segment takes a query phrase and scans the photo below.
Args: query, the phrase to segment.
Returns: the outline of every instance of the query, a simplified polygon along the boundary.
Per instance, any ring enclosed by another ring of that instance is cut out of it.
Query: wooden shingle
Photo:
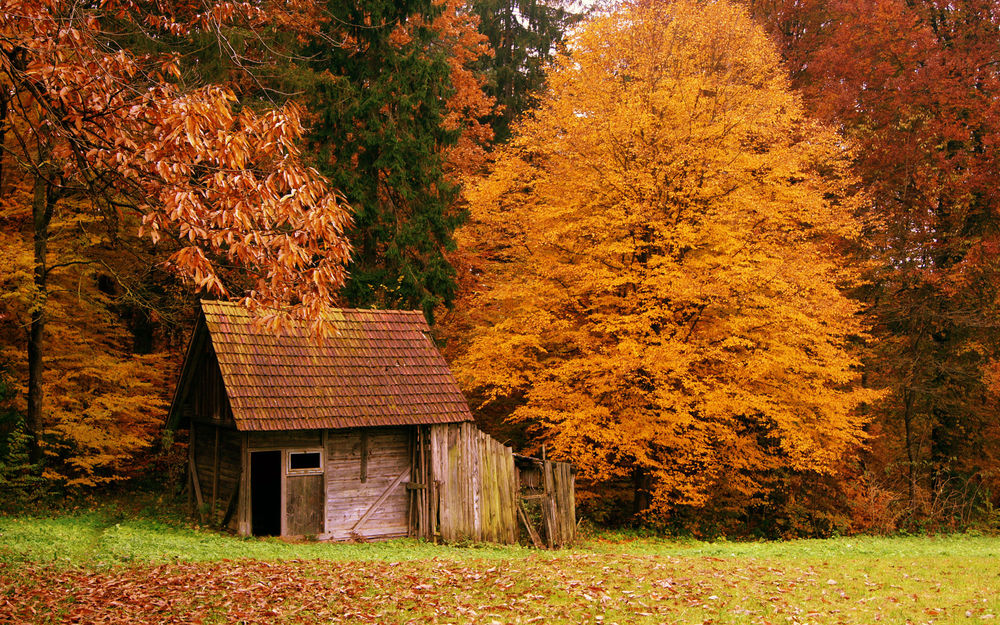
[[[473,420],[468,405],[445,361],[431,340],[429,327],[420,311],[387,311],[343,309],[334,312],[330,324],[332,331],[322,342],[315,339],[304,325],[292,327],[281,336],[258,329],[247,310],[230,302],[202,302],[205,325],[216,356],[237,429],[244,431],[266,431],[454,423]]]

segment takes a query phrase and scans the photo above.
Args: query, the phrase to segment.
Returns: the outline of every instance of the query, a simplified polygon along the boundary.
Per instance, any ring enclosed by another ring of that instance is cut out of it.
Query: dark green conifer
[[[322,168],[335,187],[342,191],[356,211],[354,231],[350,234],[355,249],[350,278],[342,294],[350,306],[420,307],[431,320],[433,309],[440,304],[450,305],[455,294],[455,271],[443,254],[454,246],[452,233],[465,216],[454,208],[458,189],[444,178],[442,149],[457,142],[459,130],[445,130],[446,101],[451,91],[447,50],[435,44],[436,33],[425,27],[409,29],[413,38],[403,44],[389,39],[398,24],[420,17],[428,24],[438,9],[429,1],[366,0],[362,2],[329,4],[328,38],[310,50],[310,66],[320,78],[313,93],[314,135]],[[349,45],[339,44],[349,37]]]
[[[489,74],[487,93],[495,98],[502,107],[490,120],[497,143],[508,141],[511,123],[532,105],[534,96],[543,87],[545,79],[545,67],[561,46],[567,29],[582,16],[567,9],[568,3],[557,0],[473,0],[473,9],[480,19],[479,31],[487,37],[495,55],[482,61],[484,70]]]

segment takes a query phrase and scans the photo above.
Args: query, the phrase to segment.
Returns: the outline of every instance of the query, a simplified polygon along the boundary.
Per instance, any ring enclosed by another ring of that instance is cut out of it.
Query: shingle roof
[[[201,305],[238,430],[278,430],[445,423],[473,420],[468,405],[445,361],[432,342],[429,327],[420,311],[342,309],[334,312],[331,319],[332,333],[319,343],[304,326],[296,326],[281,335],[269,334],[254,326],[249,311],[234,303],[206,301]]]

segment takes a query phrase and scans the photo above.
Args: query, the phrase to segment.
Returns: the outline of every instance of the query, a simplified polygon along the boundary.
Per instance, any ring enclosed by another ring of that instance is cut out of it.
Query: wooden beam
[[[368,471],[369,439],[367,430],[363,429],[361,432],[360,451],[361,456],[360,471],[360,479],[361,483],[365,483],[367,481]]]
[[[411,482],[406,484],[407,492],[407,533],[408,537],[414,537],[418,534],[417,525],[417,493],[412,489],[410,489]],[[407,445],[408,460],[410,464],[411,472],[411,480],[417,475],[416,454],[417,425],[408,430]]]
[[[542,504],[543,516],[548,546],[554,549],[558,541],[558,521],[556,514],[553,468],[553,463],[548,461],[543,461],[543,481],[546,498]]]
[[[281,536],[288,536],[288,519],[287,490],[287,464],[288,454],[287,450],[282,449],[280,452],[280,508],[281,512],[280,531]]]
[[[528,532],[530,538],[534,546],[539,549],[544,549],[544,545],[539,535],[530,522],[522,501],[518,501],[517,508],[518,517]]]
[[[350,531],[353,532],[357,531],[360,526],[381,506],[391,493],[403,480],[410,472],[410,469],[408,466],[404,471],[397,476],[389,486],[372,505],[368,509],[364,514],[352,527]]]
[[[193,431],[193,423],[189,431],[189,436],[187,457],[188,461],[187,470],[187,479],[185,485],[186,496],[189,513],[195,510],[194,492],[193,485],[193,480],[191,468],[194,462]]]
[[[431,484],[431,488],[428,494],[430,502],[428,516],[429,516],[428,527],[428,539],[437,542],[437,538],[441,536],[438,527],[438,514],[440,502],[440,490],[441,482],[435,479]]]
[[[229,499],[224,516],[219,527],[224,529],[228,524],[232,518],[236,510],[240,492],[240,487],[242,475],[238,475],[235,487]]]
[[[409,477],[427,483],[427,458],[425,450],[427,434],[423,426],[417,425],[414,452],[417,471]],[[412,497],[417,506],[417,536],[422,534],[426,538],[430,538],[432,530],[429,526],[430,520],[430,500],[427,492],[416,492]]]
[[[241,462],[239,498],[237,513],[237,533],[243,536],[248,536],[252,534],[252,526],[250,498],[250,461],[248,437],[247,433],[240,433],[240,444],[241,448],[240,452]]]

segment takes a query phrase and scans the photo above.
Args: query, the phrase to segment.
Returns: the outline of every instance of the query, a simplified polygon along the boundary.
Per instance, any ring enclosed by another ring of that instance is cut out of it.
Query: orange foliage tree
[[[574,462],[591,497],[605,484],[634,479],[638,502],[651,518],[706,505],[737,511],[765,500],[771,479],[782,473],[833,475],[865,439],[859,406],[877,394],[861,387],[851,344],[865,337],[857,305],[842,292],[856,283],[860,271],[846,262],[845,252],[859,233],[844,146],[836,134],[806,119],[769,40],[744,12],[725,2],[678,2],[624,5],[614,14],[589,21],[570,39],[570,54],[557,57],[538,108],[516,130],[512,144],[500,151],[490,176],[469,192],[472,220],[461,237],[485,262],[481,281],[462,303],[469,308],[470,329],[453,367],[466,389],[489,405],[515,406],[508,418],[527,424],[553,457]]]
[[[131,336],[111,311],[128,298],[140,307],[151,304],[142,294],[130,292],[126,298],[113,297],[116,287],[109,278],[112,271],[122,278],[142,275],[141,270],[128,267],[122,259],[140,253],[133,262],[147,268],[158,261],[154,254],[141,254],[142,246],[122,232],[114,246],[107,244],[107,224],[85,199],[66,199],[51,220],[46,245],[47,269],[44,302],[37,302],[33,272],[34,262],[29,230],[23,228],[30,215],[30,174],[10,169],[4,181],[4,199],[0,207],[0,349],[0,366],[10,381],[10,411],[0,410],[0,448],[15,456],[24,440],[23,399],[27,386],[24,326],[29,324],[32,307],[44,303],[44,325],[42,375],[44,381],[45,411],[41,420],[46,482],[72,486],[88,486],[131,477],[143,469],[135,460],[149,450],[161,431],[165,392],[176,369],[168,353],[133,353]],[[23,474],[25,466],[8,466],[14,475]]]
[[[43,408],[43,379],[47,321],[51,312],[50,279],[61,271],[89,262],[83,257],[52,261],[49,245],[53,227],[80,222],[103,222],[112,238],[122,228],[138,232],[169,253],[168,264],[197,289],[221,296],[236,296],[276,326],[285,315],[317,320],[344,281],[350,248],[343,234],[351,219],[346,204],[301,157],[299,143],[304,131],[295,105],[259,111],[237,106],[234,93],[222,85],[184,85],[178,59],[171,56],[133,54],[113,40],[114,24],[159,29],[163,37],[210,31],[226,19],[260,20],[259,7],[242,17],[232,3],[219,3],[181,23],[179,15],[154,15],[135,3],[80,3],[58,0],[3,0],[0,15],[0,81],[2,89],[3,176],[14,191],[4,196],[4,220],[17,226],[5,229],[5,264],[10,262],[10,294],[0,304],[6,321],[27,328],[26,428],[32,440],[32,461],[42,458],[42,433],[57,426]],[[135,413],[149,409],[151,399],[131,401],[125,392],[105,411],[93,397],[85,407],[79,398],[57,396],[52,404],[75,416]],[[231,293],[221,271],[238,267],[245,290]],[[99,360],[81,374],[99,382]],[[123,439],[94,449],[112,449]],[[81,473],[94,475],[92,462]]]

